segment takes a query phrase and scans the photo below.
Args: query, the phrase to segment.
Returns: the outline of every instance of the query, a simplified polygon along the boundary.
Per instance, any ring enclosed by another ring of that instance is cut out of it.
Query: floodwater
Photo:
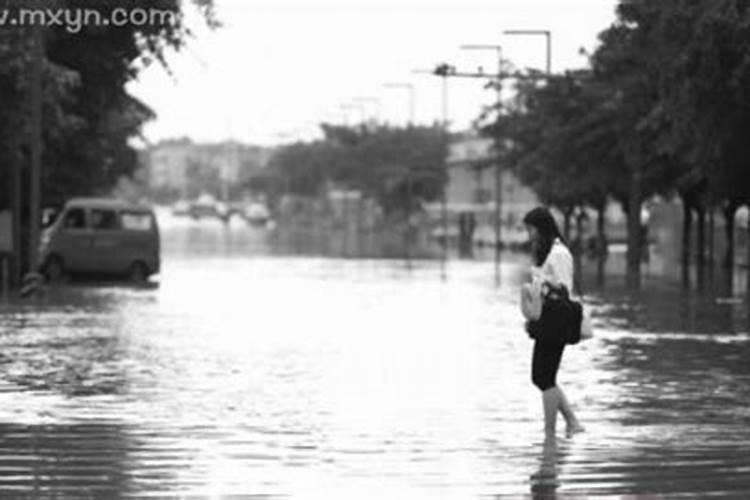
[[[81,285],[49,290],[36,301],[6,303],[0,316],[0,497],[5,498],[380,498],[621,498],[653,496],[747,498],[750,491],[750,341],[746,300],[683,292],[679,288],[657,287],[637,299],[615,290],[591,293],[588,299],[596,327],[596,339],[567,349],[559,379],[587,429],[583,434],[565,438],[561,420],[558,441],[543,443],[540,398],[529,379],[530,344],[515,302],[523,264],[504,263],[502,288],[495,288],[491,263],[449,262],[447,282],[441,282],[438,263],[417,261],[409,271],[402,261],[347,260],[269,255],[268,239],[256,229],[188,221],[164,225],[164,269],[157,285],[145,289]]]

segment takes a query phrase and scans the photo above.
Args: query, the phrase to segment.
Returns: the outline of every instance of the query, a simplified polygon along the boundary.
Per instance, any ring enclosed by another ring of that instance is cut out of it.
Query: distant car
[[[190,204],[189,213],[191,217],[195,219],[208,218],[225,218],[228,212],[226,205],[218,201],[212,196],[208,194],[204,194]]]
[[[266,206],[260,203],[251,203],[244,209],[243,216],[248,223],[254,226],[263,226],[267,225],[270,219],[270,213]]]
[[[69,201],[54,221],[42,234],[40,245],[40,269],[49,281],[58,281],[68,274],[100,274],[124,276],[135,282],[144,282],[152,275],[160,272],[160,242],[157,221],[152,208],[112,199],[78,198]]]
[[[180,200],[173,205],[172,210],[172,214],[175,216],[186,216],[190,215],[190,203],[184,200]]]

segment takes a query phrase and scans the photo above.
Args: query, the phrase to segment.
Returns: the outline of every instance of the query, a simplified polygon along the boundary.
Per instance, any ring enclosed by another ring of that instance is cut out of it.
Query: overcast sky
[[[363,112],[372,116],[378,111],[375,103],[364,103],[365,109],[351,109],[346,117],[340,107],[359,97],[376,97],[381,101],[379,119],[402,124],[408,119],[408,92],[383,88],[384,82],[412,82],[416,88],[416,121],[429,123],[441,116],[441,89],[438,77],[412,73],[417,69],[430,69],[444,60],[461,69],[494,71],[497,63],[493,52],[460,51],[461,44],[502,44],[507,58],[519,67],[545,67],[545,43],[543,37],[514,37],[501,35],[505,29],[547,29],[553,31],[553,70],[558,71],[586,64],[578,49],[596,46],[598,33],[614,21],[615,0],[216,0],[219,16],[224,26],[214,31],[207,30],[192,12],[187,21],[197,34],[186,49],[169,57],[172,76],[158,66],[148,68],[130,90],[154,109],[159,117],[144,129],[150,141],[185,135],[199,141],[216,141],[231,138],[259,144],[281,143],[292,138],[310,138],[320,121],[358,121]],[[450,79],[449,112],[453,130],[467,128],[493,96],[478,80]]]

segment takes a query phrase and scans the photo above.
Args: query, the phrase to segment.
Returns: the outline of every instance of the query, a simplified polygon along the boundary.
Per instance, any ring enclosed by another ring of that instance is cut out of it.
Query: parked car
[[[264,204],[258,203],[251,203],[246,206],[243,212],[243,216],[248,223],[253,226],[259,227],[267,225],[270,219],[270,212]]]
[[[184,200],[178,200],[172,207],[172,215],[177,217],[184,216],[190,216],[190,210],[191,206],[189,202]]]
[[[49,281],[57,281],[69,274],[100,274],[124,276],[135,282],[143,282],[160,271],[160,242],[157,221],[152,208],[112,199],[78,198],[69,201],[54,221],[42,234],[40,245],[40,268]]]
[[[212,196],[208,194],[202,194],[198,199],[191,203],[189,211],[191,217],[195,219],[208,218],[226,219],[229,214],[229,210],[226,204],[217,200]]]

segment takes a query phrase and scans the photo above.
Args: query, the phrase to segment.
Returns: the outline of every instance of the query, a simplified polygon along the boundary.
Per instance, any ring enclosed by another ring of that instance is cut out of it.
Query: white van
[[[78,198],[70,200],[48,228],[43,231],[40,243],[40,268],[49,281],[57,281],[69,274],[100,274],[124,276],[135,282],[142,282],[160,271],[160,240],[156,218],[151,208],[114,199]]]

